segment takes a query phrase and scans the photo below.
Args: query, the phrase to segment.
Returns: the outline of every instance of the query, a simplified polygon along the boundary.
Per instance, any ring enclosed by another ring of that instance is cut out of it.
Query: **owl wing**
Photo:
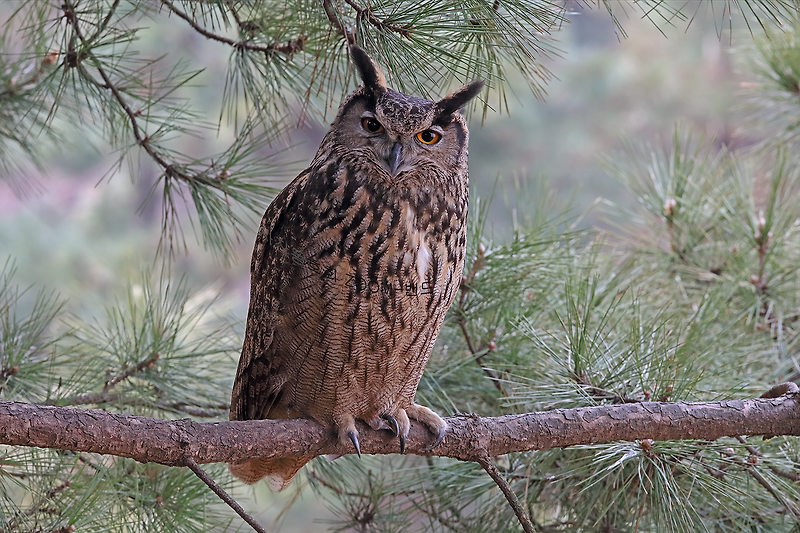
[[[244,342],[233,388],[230,410],[230,420],[246,420],[270,418],[270,411],[277,402],[286,381],[285,362],[272,345],[279,308],[279,291],[289,266],[290,259],[281,243],[282,236],[286,231],[298,191],[305,183],[311,173],[310,167],[299,175],[274,198],[263,216],[257,237],[251,262],[251,294]]]

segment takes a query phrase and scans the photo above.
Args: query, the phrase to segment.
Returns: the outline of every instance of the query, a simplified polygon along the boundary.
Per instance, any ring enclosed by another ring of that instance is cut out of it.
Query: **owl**
[[[357,421],[393,432],[403,453],[412,418],[432,431],[432,448],[441,442],[448,426],[435,412],[414,402],[415,393],[445,315],[459,288],[464,260],[468,201],[468,129],[460,110],[483,89],[483,81],[472,82],[436,102],[388,89],[381,70],[364,51],[353,45],[350,55],[363,83],[343,101],[310,166],[277,195],[262,218],[251,262],[251,295],[244,342],[232,393],[230,420],[310,418],[332,429],[340,441],[351,444],[360,456]],[[266,477],[272,489],[283,490],[313,455],[284,458],[255,458],[229,466],[234,475],[248,484]]]

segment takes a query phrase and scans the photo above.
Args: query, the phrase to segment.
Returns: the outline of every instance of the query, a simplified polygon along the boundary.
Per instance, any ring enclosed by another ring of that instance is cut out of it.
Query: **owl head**
[[[403,173],[429,166],[456,168],[465,166],[468,131],[460,110],[483,89],[483,81],[477,80],[467,84],[436,102],[398,92],[387,87],[385,79],[379,67],[363,50],[356,46],[350,48],[351,56],[363,82],[361,86],[348,96],[341,105],[331,129],[335,141],[346,150],[351,150],[368,159],[375,166],[384,171],[388,178],[401,177]]]

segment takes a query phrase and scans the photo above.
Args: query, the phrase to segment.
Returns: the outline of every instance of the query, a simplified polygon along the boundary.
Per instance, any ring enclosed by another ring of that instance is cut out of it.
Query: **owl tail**
[[[269,487],[275,491],[281,491],[289,485],[301,468],[315,456],[311,455],[283,458],[273,458],[254,459],[239,463],[228,465],[231,472],[235,477],[248,484],[252,484],[266,477]]]

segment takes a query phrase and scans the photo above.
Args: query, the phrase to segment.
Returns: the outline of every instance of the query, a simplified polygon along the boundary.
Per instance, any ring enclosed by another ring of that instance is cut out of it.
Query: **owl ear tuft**
[[[379,66],[372,60],[368,54],[356,45],[350,46],[350,52],[352,60],[359,72],[365,88],[370,92],[376,95],[383,93],[387,90],[385,78]]]
[[[435,116],[440,117],[450,115],[465,106],[475,97],[480,93],[484,86],[484,80],[475,80],[462,86],[462,87],[446,96],[435,104]]]

